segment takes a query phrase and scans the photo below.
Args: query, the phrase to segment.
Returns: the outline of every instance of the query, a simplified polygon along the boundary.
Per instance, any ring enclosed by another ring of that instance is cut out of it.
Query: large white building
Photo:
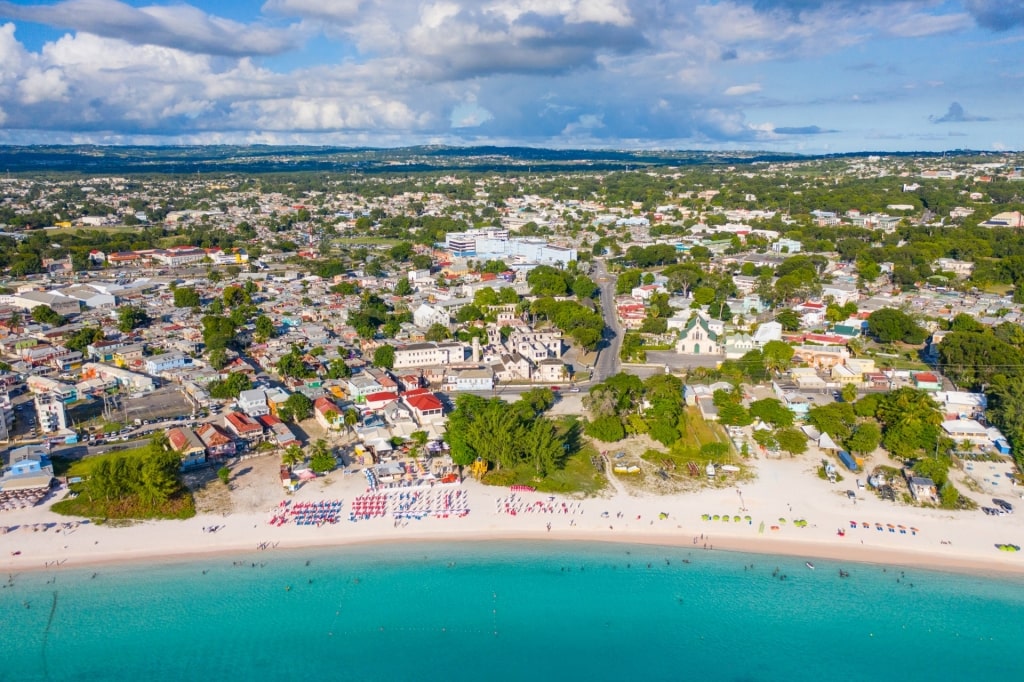
[[[463,362],[465,358],[465,346],[458,342],[427,342],[412,344],[395,348],[394,369],[429,366],[446,365]]]
[[[445,249],[458,258],[474,258],[478,260],[503,260],[507,262],[544,264],[566,266],[569,262],[577,259],[577,249],[552,245],[545,240],[537,238],[509,238],[507,230],[496,228],[484,228],[446,234]]]
[[[415,326],[421,329],[428,329],[434,324],[440,324],[446,327],[450,324],[450,314],[448,310],[444,308],[423,303],[413,313],[413,322]]]

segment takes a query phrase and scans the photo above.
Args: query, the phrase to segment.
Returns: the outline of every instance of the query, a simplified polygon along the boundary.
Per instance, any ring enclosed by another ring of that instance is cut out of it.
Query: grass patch
[[[730,442],[727,436],[718,424],[708,422],[703,419],[698,408],[689,406],[684,409],[683,418],[682,441],[684,447],[693,448],[699,451],[702,446],[708,443]]]
[[[607,480],[602,471],[595,467],[591,460],[600,455],[593,446],[588,444],[583,446],[578,452],[567,459],[564,467],[543,477],[539,476],[533,468],[526,464],[510,469],[505,469],[488,472],[483,478],[482,483],[502,487],[514,485],[532,485],[538,492],[557,493],[581,493],[589,496],[597,493],[607,485]]]
[[[93,470],[101,461],[113,459],[117,457],[126,457],[131,458],[136,457],[141,458],[147,455],[150,451],[148,443],[146,446],[116,451],[112,451],[97,455],[88,457],[71,462],[64,474],[71,477],[79,476],[85,478],[89,476]]]
[[[194,500],[191,493],[185,491],[158,505],[151,504],[136,496],[129,496],[113,500],[91,500],[86,492],[75,497],[63,500],[52,505],[52,510],[59,514],[97,519],[186,519],[194,517],[196,513]],[[84,488],[82,486],[72,486],[72,490]]]

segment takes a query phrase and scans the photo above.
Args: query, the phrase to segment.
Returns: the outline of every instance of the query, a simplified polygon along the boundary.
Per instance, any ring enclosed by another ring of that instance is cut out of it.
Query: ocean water
[[[1024,635],[1024,580],[821,561],[810,571],[801,559],[646,546],[534,543],[460,543],[346,548],[295,552],[274,551],[194,562],[16,574],[0,592],[0,680],[181,681],[190,680],[774,680],[799,681],[844,680],[1002,679],[1015,668]]]

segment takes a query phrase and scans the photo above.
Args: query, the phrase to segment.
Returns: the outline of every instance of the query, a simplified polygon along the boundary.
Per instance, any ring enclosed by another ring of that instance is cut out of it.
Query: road
[[[622,332],[619,326],[615,306],[615,290],[616,278],[607,272],[606,265],[602,259],[594,260],[594,268],[593,277],[600,289],[602,314],[604,318],[605,326],[602,340],[592,375],[592,381],[596,383],[616,374],[620,371],[620,352],[622,341]]]

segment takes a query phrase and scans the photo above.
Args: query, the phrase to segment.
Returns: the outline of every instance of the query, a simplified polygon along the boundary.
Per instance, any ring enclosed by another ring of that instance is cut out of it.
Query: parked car
[[[1014,508],[1012,504],[1004,500],[996,498],[993,498],[992,502],[997,505],[1004,510],[1009,513],[1013,512]]]

